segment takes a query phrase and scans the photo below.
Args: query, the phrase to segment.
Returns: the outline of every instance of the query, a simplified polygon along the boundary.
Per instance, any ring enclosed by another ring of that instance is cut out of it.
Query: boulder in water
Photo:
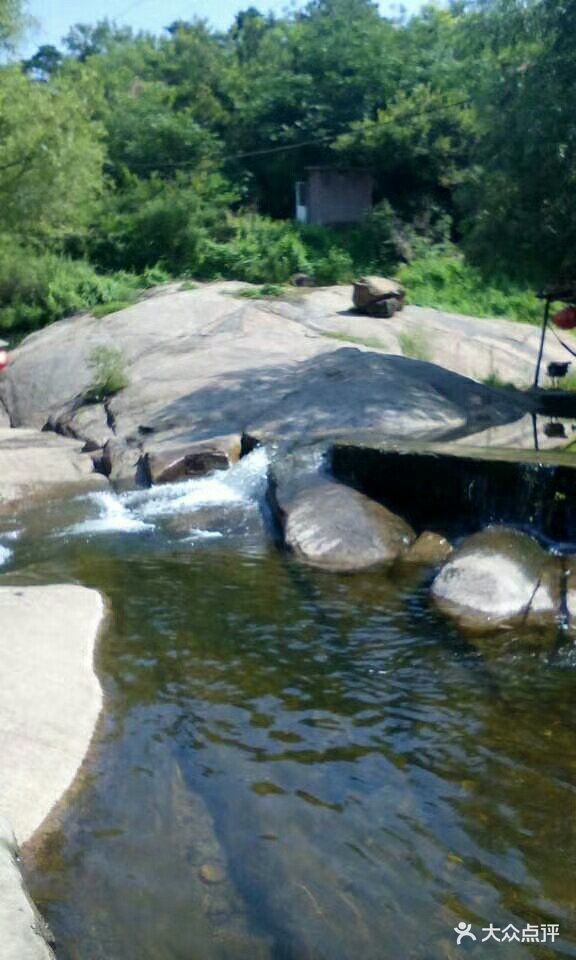
[[[415,539],[415,533],[405,521],[374,501],[352,488],[337,482],[325,474],[317,452],[300,451],[274,465],[271,471],[271,503],[282,527],[286,545],[302,560],[312,565],[333,571],[347,572],[364,569],[396,560]]]
[[[440,534],[430,531],[424,531],[409,548],[402,558],[404,562],[425,565],[437,565],[446,561],[453,551],[453,548],[447,539]]]
[[[224,470],[239,460],[241,451],[241,438],[239,434],[231,437],[215,438],[209,442],[199,442],[183,446],[161,445],[148,451],[145,458],[150,481],[154,484],[170,483],[200,477],[217,470]]]
[[[561,592],[561,571],[559,559],[551,556],[530,536],[511,528],[492,526],[469,537],[447,562],[435,579],[432,586],[432,596],[438,607],[461,626],[474,632],[484,632],[501,626],[553,624],[559,615]]]

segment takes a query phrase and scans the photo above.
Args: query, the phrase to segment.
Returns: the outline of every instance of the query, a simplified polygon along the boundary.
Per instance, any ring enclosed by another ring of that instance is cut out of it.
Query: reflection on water
[[[454,442],[456,446],[518,450],[559,450],[576,451],[576,421],[574,417],[564,418],[541,414],[527,414],[519,420],[486,429],[476,434],[464,436]]]
[[[576,837],[574,831],[576,760],[575,670],[569,654],[553,662],[523,649],[521,637],[480,649],[468,644],[430,610],[427,584],[417,578],[393,579],[380,572],[342,577],[301,568],[269,547],[255,525],[256,504],[242,502],[242,523],[222,530],[224,537],[188,542],[148,512],[155,529],[121,535],[114,531],[70,532],[95,505],[75,502],[28,518],[28,529],[12,545],[20,565],[19,582],[71,579],[98,587],[111,599],[115,618],[102,644],[99,667],[108,698],[108,710],[83,783],[66,812],[26,860],[33,893],[55,933],[58,960],[454,960],[464,954],[482,960],[500,955],[493,943],[457,946],[453,929],[460,920],[481,927],[558,923],[563,937],[555,945],[508,943],[497,948],[510,960],[576,956]],[[141,521],[142,506],[122,502]],[[197,526],[203,506],[188,521]],[[69,533],[48,536],[49,526]]]

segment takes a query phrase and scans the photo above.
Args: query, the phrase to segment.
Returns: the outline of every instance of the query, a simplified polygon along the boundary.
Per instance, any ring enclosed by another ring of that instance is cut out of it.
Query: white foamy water
[[[0,566],[6,563],[12,557],[13,553],[10,549],[0,544]]]
[[[250,505],[258,502],[265,493],[268,461],[265,448],[258,448],[226,471],[219,471],[207,477],[117,495],[110,492],[90,494],[88,499],[98,507],[99,515],[95,518],[87,519],[66,530],[65,534],[93,534],[113,532],[136,533],[154,529],[156,518],[189,513],[206,506]],[[221,536],[218,531],[199,531],[192,531],[191,539],[205,539]]]

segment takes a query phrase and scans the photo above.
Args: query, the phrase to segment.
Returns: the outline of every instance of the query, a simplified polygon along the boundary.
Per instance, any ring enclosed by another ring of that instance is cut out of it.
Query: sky
[[[29,55],[41,44],[47,43],[57,45],[72,25],[79,22],[93,23],[105,18],[143,30],[158,33],[167,25],[178,19],[191,19],[194,15],[208,19],[215,28],[225,28],[230,25],[237,11],[253,5],[264,12],[271,10],[279,14],[292,4],[283,0],[184,0],[28,0],[28,11],[37,24],[31,29],[21,50],[23,55]],[[379,0],[382,11],[386,15],[398,14],[402,6],[408,14],[420,8],[422,0]],[[297,0],[292,6],[299,7],[305,4]]]

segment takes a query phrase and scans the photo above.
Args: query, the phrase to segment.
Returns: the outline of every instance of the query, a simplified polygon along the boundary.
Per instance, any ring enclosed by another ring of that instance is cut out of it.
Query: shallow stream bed
[[[110,600],[113,616],[101,644],[97,663],[108,701],[98,735],[77,788],[44,836],[26,852],[26,867],[33,895],[53,930],[58,960],[411,960],[576,957],[576,659],[568,648],[551,660],[516,637],[486,638],[479,647],[463,639],[431,609],[427,581],[374,572],[346,577],[309,571],[275,550],[259,522],[262,464],[254,461],[217,491],[212,480],[121,499],[102,494],[28,513],[20,532],[0,538],[7,552],[4,582],[76,581],[99,588]],[[520,939],[482,942],[490,923],[501,931],[512,923]],[[457,946],[454,927],[463,920],[477,938]],[[529,924],[537,927],[538,942],[519,942]],[[549,926],[556,923],[561,935],[552,944]]]

